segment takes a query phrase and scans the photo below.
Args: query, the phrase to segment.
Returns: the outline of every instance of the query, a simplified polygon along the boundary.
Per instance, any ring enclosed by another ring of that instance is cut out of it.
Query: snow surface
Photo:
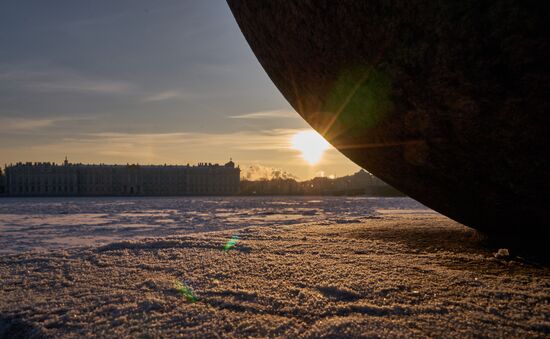
[[[214,231],[252,226],[271,226],[310,223],[332,224],[357,223],[379,215],[380,209],[398,209],[403,212],[419,210],[429,213],[435,213],[410,198],[318,197],[168,197],[147,198],[10,198],[0,199],[0,254],[16,253],[29,250],[64,249],[77,246],[98,245],[116,241],[185,234],[197,232]]]
[[[4,201],[0,206],[4,228],[39,234],[26,236],[29,244],[21,243],[0,258],[0,337],[308,337],[469,337],[550,337],[550,273],[547,267],[520,260],[512,252],[507,260],[495,258],[493,250],[487,249],[474,231],[431,211],[408,199],[288,198],[263,198],[259,200],[235,198],[194,199],[165,198],[153,199],[14,200]],[[109,243],[101,246],[54,249],[41,239],[56,231],[55,221],[60,229],[75,228],[54,234],[57,246],[67,246],[66,235],[78,237],[78,231],[93,237],[96,227]],[[10,246],[18,237],[11,235],[10,241],[2,239],[2,246]],[[33,248],[37,240],[42,251],[23,251]],[[115,229],[115,236],[108,234],[106,224]],[[111,242],[115,237],[125,237],[132,240]],[[118,222],[131,225],[117,230]],[[131,233],[134,228],[141,229],[142,234]],[[173,220],[170,224],[154,220]],[[138,238],[161,234],[156,238]]]

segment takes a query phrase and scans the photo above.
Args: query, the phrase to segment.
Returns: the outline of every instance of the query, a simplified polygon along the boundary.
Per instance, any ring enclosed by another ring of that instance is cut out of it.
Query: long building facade
[[[3,184],[3,194],[9,196],[166,196],[189,195],[233,195],[239,193],[240,173],[240,168],[230,161],[224,165],[201,163],[197,165],[131,165],[77,164],[69,163],[66,158],[64,163],[60,165],[53,163],[19,163],[7,166],[1,180]]]

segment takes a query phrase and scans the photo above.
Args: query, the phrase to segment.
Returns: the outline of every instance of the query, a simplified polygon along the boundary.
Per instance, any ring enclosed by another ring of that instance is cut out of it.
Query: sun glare
[[[313,130],[309,130],[307,131],[302,131],[295,134],[292,139],[292,147],[297,150],[301,152],[302,156],[310,165],[314,165],[318,163],[321,159],[324,153],[331,145],[319,134]]]

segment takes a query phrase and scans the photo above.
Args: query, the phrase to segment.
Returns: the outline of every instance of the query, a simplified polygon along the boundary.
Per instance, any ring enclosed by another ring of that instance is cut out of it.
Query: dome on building
[[[235,163],[232,160],[232,158],[229,159],[231,160],[224,165],[225,167],[229,167],[233,168],[235,167]]]

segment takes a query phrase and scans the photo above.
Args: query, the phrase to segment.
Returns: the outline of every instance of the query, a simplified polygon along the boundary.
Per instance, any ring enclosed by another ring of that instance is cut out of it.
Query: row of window
[[[152,180],[146,180],[143,184],[156,184],[160,183],[177,184],[183,184],[187,183],[194,184],[206,184],[210,183],[217,184],[228,184],[237,181],[235,178],[229,178],[225,177],[219,178],[200,177],[196,178],[192,178],[189,180],[172,180],[169,178],[161,178],[163,179],[155,178]],[[32,178],[18,178],[14,181],[16,185],[42,185],[40,184],[52,185],[77,184],[77,180],[69,180],[62,177],[57,179],[56,177],[48,179]],[[110,184],[113,182],[97,177],[95,178],[85,178],[82,180],[78,180],[79,183],[84,184]]]
[[[75,193],[74,188],[75,187],[71,185],[67,186],[36,186],[32,185],[28,186],[24,186],[20,185],[22,186],[16,186],[14,194],[15,193]]]
[[[196,186],[192,185],[187,190],[185,187],[181,188],[175,187],[156,187],[145,189],[146,193],[207,193],[213,193],[217,192],[222,193],[229,193],[234,191],[238,187],[222,186],[211,187],[207,186]],[[77,193],[74,185],[56,186],[49,186],[21,185],[16,187],[13,193]],[[115,188],[111,190],[104,187],[93,187],[89,188],[85,187],[80,188],[78,191],[82,193],[108,193],[113,191],[117,193],[134,193],[138,194],[142,193],[142,186],[132,187],[128,187],[124,186],[123,188]]]
[[[48,185],[58,185],[71,184],[75,184],[77,180],[72,180],[56,179],[54,178],[49,180],[47,179],[43,180],[37,179],[26,179],[18,178],[18,180],[15,180],[15,184],[18,185],[39,185],[43,184]]]

